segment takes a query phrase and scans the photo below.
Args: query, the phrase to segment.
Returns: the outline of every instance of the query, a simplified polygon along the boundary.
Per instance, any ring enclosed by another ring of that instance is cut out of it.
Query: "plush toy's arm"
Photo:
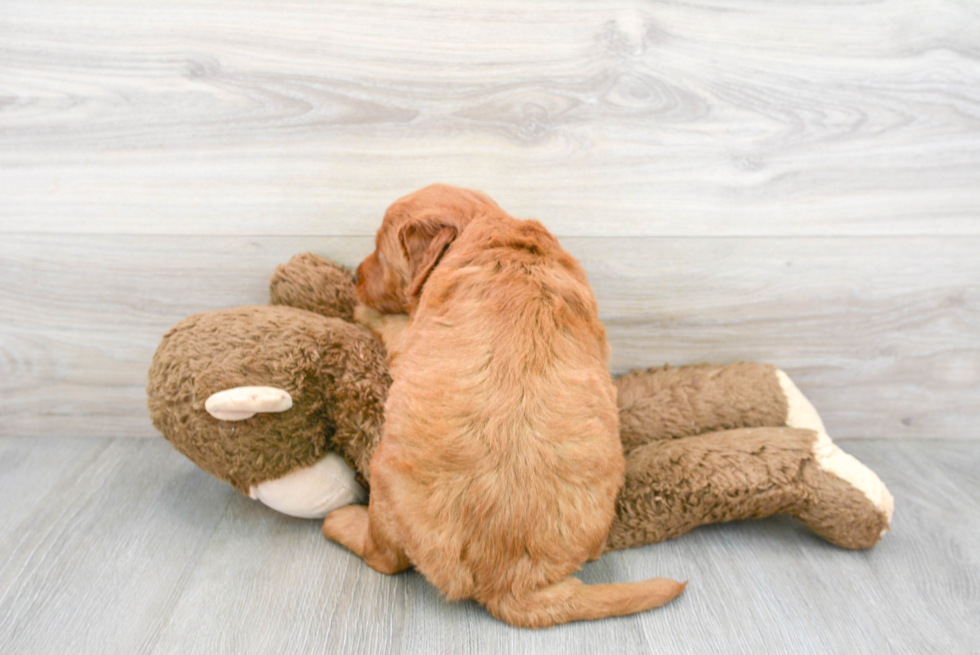
[[[305,253],[294,256],[288,263],[278,266],[270,281],[270,301],[272,305],[283,305],[305,310],[327,317],[334,317],[355,322],[370,329],[382,342],[391,357],[397,350],[401,340],[401,334],[410,319],[407,314],[382,314],[357,302],[353,277],[348,270],[314,254]]]
[[[339,318],[348,321],[353,320],[353,311],[356,304],[353,276],[347,269],[311,253],[303,253],[293,257],[288,263],[278,266],[270,280],[270,304],[275,305],[283,305],[305,310],[327,317]]]
[[[634,450],[627,459],[626,481],[617,503],[617,513],[607,539],[607,551],[659,542],[685,533],[698,526],[725,521],[788,514],[796,517],[821,537],[840,547],[855,549],[872,547],[889,527],[893,506],[890,494],[875,474],[839,449],[828,451],[826,437],[813,431],[783,427],[744,429],[652,442]],[[851,460],[842,468],[840,457]]]

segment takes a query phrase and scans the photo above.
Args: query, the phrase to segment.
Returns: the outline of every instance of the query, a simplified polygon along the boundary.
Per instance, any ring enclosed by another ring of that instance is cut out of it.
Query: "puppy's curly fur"
[[[413,565],[450,599],[472,598],[485,605],[492,614],[514,625],[534,627],[636,612],[663,604],[684,590],[681,584],[663,578],[624,584],[584,585],[569,575],[602,552],[625,474],[615,392],[607,367],[609,348],[593,295],[580,266],[538,222],[512,219],[483,193],[434,185],[400,200],[389,209],[377,237],[377,249],[358,269],[358,298],[381,313],[411,312],[391,365],[392,385],[387,402],[384,435],[370,463],[372,486],[369,508],[349,507],[333,512],[324,522],[324,533],[361,556],[376,570],[392,573]]]

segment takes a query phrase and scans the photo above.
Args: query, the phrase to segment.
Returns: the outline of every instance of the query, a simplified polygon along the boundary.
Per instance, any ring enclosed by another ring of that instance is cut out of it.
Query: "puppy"
[[[580,266],[538,222],[514,220],[482,193],[434,185],[400,200],[389,208],[377,236],[376,249],[358,268],[357,288],[360,301],[382,313],[411,315],[390,365],[393,381],[387,402],[385,432],[370,464],[372,482],[369,506],[349,506],[333,512],[324,521],[323,534],[353,551],[379,572],[394,573],[413,565],[450,599],[474,598],[498,618],[517,626],[535,627],[637,612],[659,606],[680,594],[685,585],[664,578],[623,584],[584,585],[570,574],[601,554],[625,474],[614,388],[606,365],[609,349],[593,295]]]

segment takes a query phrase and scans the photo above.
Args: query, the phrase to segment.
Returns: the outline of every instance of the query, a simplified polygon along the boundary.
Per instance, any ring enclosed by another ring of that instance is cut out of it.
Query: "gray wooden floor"
[[[844,447],[880,473],[897,498],[894,530],[876,548],[865,552],[842,551],[819,540],[790,519],[780,518],[707,527],[662,544],[607,555],[581,571],[584,581],[600,582],[666,575],[691,580],[686,594],[665,608],[640,615],[538,631],[517,630],[495,620],[473,603],[447,603],[415,572],[384,577],[320,535],[318,522],[284,517],[238,494],[193,466],[161,439],[1,438],[0,447],[0,653],[404,653],[766,653],[975,653],[980,637],[980,448],[975,441],[860,440],[843,442]]]

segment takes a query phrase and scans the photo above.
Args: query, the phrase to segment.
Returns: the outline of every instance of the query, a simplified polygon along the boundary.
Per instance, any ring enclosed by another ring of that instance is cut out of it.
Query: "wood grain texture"
[[[861,238],[821,239],[811,238],[563,239],[566,248],[583,262],[596,293],[613,349],[612,367],[617,373],[640,367],[743,360],[772,362],[786,369],[820,410],[832,435],[847,437],[977,438],[980,419],[980,274],[980,238]],[[190,314],[232,306],[267,303],[267,281],[276,265],[307,249],[352,266],[373,248],[371,238],[98,236],[8,235],[0,249],[0,435],[153,436],[145,405],[146,370],[160,338],[170,326]]]
[[[980,8],[970,0],[775,3],[764,0],[657,2],[365,2],[185,0],[165,3],[135,3],[116,0],[5,0],[0,18],[0,234],[43,233],[370,235],[378,210],[394,198],[436,180],[476,187],[529,216],[548,216],[560,236],[980,235]]]
[[[448,603],[415,572],[383,577],[319,534],[319,523],[280,516],[212,479],[158,439],[2,439],[0,446],[8,475],[0,476],[0,491],[9,475],[48,482],[24,487],[20,495],[37,509],[25,516],[11,503],[0,504],[0,523],[9,528],[0,537],[0,650],[6,653],[182,653],[447,653],[526,653],[613,652],[625,655],[656,653],[971,653],[980,637],[980,566],[975,545],[980,537],[980,451],[969,441],[857,440],[840,443],[881,475],[897,499],[893,532],[871,551],[847,552],[824,543],[789,518],[709,526],[662,544],[608,554],[578,574],[589,584],[666,575],[691,580],[686,594],[665,608],[635,616],[569,625],[542,631],[519,630],[495,620],[473,603]]]
[[[772,361],[787,369],[816,403],[836,436],[973,438],[980,413],[980,220],[980,8],[967,0],[847,2],[622,2],[364,2],[183,0],[160,5],[109,0],[6,0],[0,11],[0,435],[150,436],[142,389],[149,359],[164,330],[187,314],[266,300],[265,283],[274,266],[308,249],[352,266],[365,254],[384,207],[400,195],[437,180],[483,188],[517,216],[541,218],[587,266],[615,349],[613,368],[739,360]]]
[[[45,439],[19,440],[0,438],[0,496],[3,500],[2,521],[4,537],[0,542],[0,577],[10,574],[6,564],[13,549],[24,543],[25,533],[15,531],[16,526],[42,513],[45,499],[79,461],[89,461],[100,454],[105,448],[105,439],[59,439],[56,446],[52,447],[53,442]],[[59,497],[59,492],[55,491],[55,498]]]
[[[45,471],[26,457],[14,469],[28,484],[20,490],[24,496],[35,492],[35,509],[27,516],[10,515],[11,505],[4,503],[0,552],[4,557],[0,574],[0,643],[5,653],[102,652],[137,653],[156,640],[189,573],[193,570],[234,492],[213,479],[201,474],[157,441],[92,439],[16,440],[9,449],[47,450],[61,455],[64,473],[54,486],[43,485],[35,489],[29,480]],[[75,456],[76,440],[89,447],[82,457]],[[126,441],[151,446],[142,450],[132,448]],[[194,498],[206,498],[211,502],[195,503]]]

